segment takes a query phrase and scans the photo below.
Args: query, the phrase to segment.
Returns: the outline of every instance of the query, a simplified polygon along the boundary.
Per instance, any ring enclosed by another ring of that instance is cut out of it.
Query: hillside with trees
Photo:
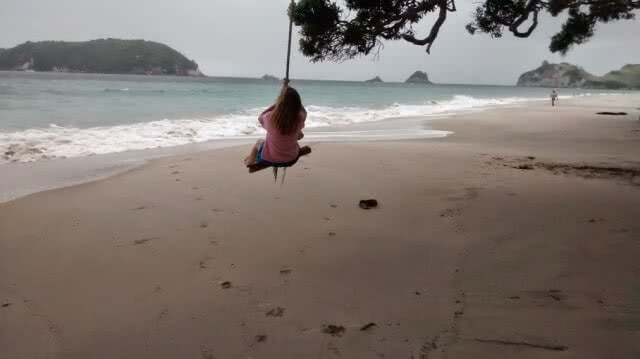
[[[166,45],[156,42],[140,40],[100,39],[83,42],[69,42],[57,41],[27,42],[10,49],[0,49],[0,70],[35,71],[74,72],[116,74],[139,74],[193,76],[202,76],[196,62],[187,58],[179,52]]]

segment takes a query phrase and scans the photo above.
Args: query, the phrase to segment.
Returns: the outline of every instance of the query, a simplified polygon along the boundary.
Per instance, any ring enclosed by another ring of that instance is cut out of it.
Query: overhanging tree
[[[314,61],[332,60],[337,61],[353,58],[359,55],[367,55],[379,48],[384,40],[403,40],[419,46],[424,46],[429,54],[449,13],[456,11],[455,0],[343,0],[339,2],[331,0],[300,0],[289,9],[294,23],[301,28],[300,50]],[[640,0],[482,0],[466,28],[471,34],[486,33],[493,37],[501,37],[505,31],[522,38],[530,36],[539,24],[539,15],[544,12],[557,16],[566,12],[567,18],[559,32],[551,38],[550,51],[564,54],[574,45],[584,43],[592,37],[597,23],[634,19],[634,11],[640,8]],[[418,35],[412,27],[432,13],[437,16],[426,34]]]

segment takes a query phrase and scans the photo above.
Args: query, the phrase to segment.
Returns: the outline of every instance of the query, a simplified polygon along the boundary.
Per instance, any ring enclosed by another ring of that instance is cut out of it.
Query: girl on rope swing
[[[288,167],[294,164],[303,153],[297,142],[304,137],[302,130],[304,128],[307,115],[299,94],[293,87],[288,86],[289,81],[285,80],[280,94],[275,103],[260,114],[258,120],[267,133],[265,139],[259,139],[243,162],[249,167],[256,166],[264,167]]]
[[[289,77],[293,22],[290,17],[286,64],[286,74],[282,90],[275,104],[271,106],[261,113],[258,120],[267,133],[266,138],[258,140],[244,160],[245,165],[249,168],[250,173],[273,166],[274,179],[277,179],[278,168],[284,167],[286,175],[286,168],[295,164],[301,156],[311,153],[309,146],[299,147],[298,142],[305,136],[302,132],[307,115],[299,94],[295,89],[289,86]],[[296,3],[291,0],[290,11]]]

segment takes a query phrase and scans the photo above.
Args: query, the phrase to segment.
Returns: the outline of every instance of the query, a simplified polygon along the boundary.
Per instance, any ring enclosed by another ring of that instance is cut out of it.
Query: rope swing
[[[293,161],[288,163],[267,165],[263,164],[255,164],[247,166],[250,174],[265,169],[269,167],[273,167],[274,180],[277,180],[278,168],[284,168],[284,173],[286,176],[286,168],[293,166],[298,160],[302,156],[308,155],[311,151],[311,147],[306,146],[299,148],[298,157]],[[290,68],[291,50],[292,42],[293,20],[292,12],[295,6],[295,0],[291,0],[288,13],[289,19],[289,24],[288,41],[286,59],[286,67],[283,83],[288,84],[290,80]],[[284,183],[284,175],[282,179]]]

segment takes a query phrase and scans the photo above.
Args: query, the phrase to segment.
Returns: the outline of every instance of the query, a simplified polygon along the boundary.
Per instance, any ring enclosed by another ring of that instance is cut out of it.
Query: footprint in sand
[[[205,221],[201,221],[200,224],[200,228],[206,228],[208,227],[208,223]]]
[[[138,211],[141,210],[143,210],[147,207],[143,206],[140,206],[134,209],[134,210]]]
[[[202,201],[204,198],[201,196],[199,196],[194,199],[197,201]]]
[[[265,315],[269,317],[283,317],[285,310],[285,308],[279,307],[275,307],[266,312]]]
[[[587,221],[589,223],[593,223],[602,222],[605,220],[602,218],[592,218]]]
[[[550,289],[546,290],[536,290],[528,291],[529,297],[536,299],[551,299],[557,302],[562,302],[566,300],[567,296],[562,290],[558,289]]]
[[[265,335],[256,335],[254,338],[255,342],[258,343],[262,343],[266,341],[267,340],[267,336]]]
[[[179,171],[175,171],[171,172],[172,175],[176,175],[182,173]]]
[[[360,331],[368,331],[376,326],[376,324],[372,322],[366,324],[360,328]]]
[[[448,208],[450,209],[445,209],[442,213],[441,211],[440,217],[447,218],[451,218],[456,217],[460,215],[460,210],[456,208]]]
[[[159,314],[158,313],[158,318],[159,320],[163,320],[167,316],[169,311],[167,306],[164,306],[161,310]]]
[[[10,303],[5,303],[1,305],[3,306],[1,307],[6,308],[8,307],[12,304]]]
[[[333,343],[329,343],[328,342],[327,347],[328,354],[338,356],[340,356],[340,352],[338,347],[336,347]]]
[[[283,275],[287,275],[291,273],[293,271],[290,269],[282,269],[284,270],[280,270],[280,274]]]
[[[433,351],[438,349],[438,345],[437,344],[439,338],[440,337],[436,336],[432,338],[426,338],[422,345],[420,349],[419,356],[416,357],[427,359],[428,357],[429,359],[429,353]]]
[[[215,258],[208,256],[204,256],[199,262],[199,268],[202,270],[208,268],[207,263],[211,260]]]
[[[335,337],[341,337],[346,331],[345,327],[340,325],[328,324],[329,325],[324,325],[322,331],[323,333],[328,334]]]
[[[557,301],[560,301],[564,299],[564,296],[562,295],[562,291],[557,289],[550,289],[548,292],[548,296]]]
[[[201,352],[201,358],[204,359],[216,359],[216,357],[212,351],[208,349],[202,349]]]
[[[465,187],[465,192],[464,199],[467,200],[474,200],[478,198],[479,197],[479,193],[482,188],[480,187],[467,187],[466,189]]]

